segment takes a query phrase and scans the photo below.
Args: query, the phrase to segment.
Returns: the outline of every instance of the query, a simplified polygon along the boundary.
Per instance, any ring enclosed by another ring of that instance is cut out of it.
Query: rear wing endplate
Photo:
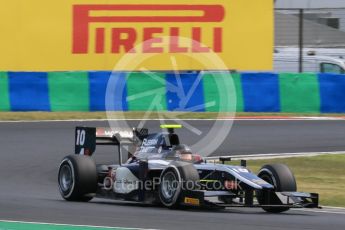
[[[119,150],[120,160],[122,155],[121,150],[121,145],[128,145],[139,146],[144,138],[148,137],[148,129],[144,128],[109,128],[97,127],[99,128],[91,127],[76,127],[75,132],[75,154],[83,155],[87,155],[91,156],[96,150],[96,145],[109,145],[118,146]]]

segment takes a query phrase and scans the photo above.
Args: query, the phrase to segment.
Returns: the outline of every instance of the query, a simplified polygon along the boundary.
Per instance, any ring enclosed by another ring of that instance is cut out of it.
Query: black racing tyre
[[[276,192],[289,191],[293,192],[297,190],[296,180],[292,172],[286,165],[282,164],[269,164],[263,166],[258,173],[258,177],[259,177],[274,186]],[[287,207],[262,207],[265,211],[273,213],[277,213],[284,212],[290,209]],[[275,194],[270,196],[269,204],[274,205],[278,205],[282,204],[279,198]],[[258,200],[259,204],[264,205],[268,204],[264,201],[262,192],[257,192]]]
[[[72,201],[82,201],[86,202],[92,199],[97,189],[97,173],[96,166],[94,161],[91,157],[82,155],[69,155],[64,158],[61,163],[59,168],[58,177],[59,190],[61,195],[65,200]]]
[[[160,177],[159,196],[160,202],[165,206],[171,208],[178,208],[181,201],[181,194],[184,189],[189,190],[193,190],[198,188],[199,182],[199,175],[193,164],[185,162],[173,162],[162,172]]]

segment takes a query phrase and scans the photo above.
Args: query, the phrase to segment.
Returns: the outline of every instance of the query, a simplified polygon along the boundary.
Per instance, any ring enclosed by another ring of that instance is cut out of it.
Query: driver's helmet
[[[192,151],[189,146],[188,146],[184,144],[181,144],[177,145],[172,149],[175,153],[180,159],[188,161],[192,161],[193,160]]]

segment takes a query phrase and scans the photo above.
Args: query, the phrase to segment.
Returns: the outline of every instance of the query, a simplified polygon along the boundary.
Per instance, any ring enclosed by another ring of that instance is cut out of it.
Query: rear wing
[[[99,128],[91,127],[76,127],[75,132],[75,154],[92,156],[96,149],[96,145],[107,145],[118,146],[119,160],[120,164],[122,161],[122,153],[124,149],[124,146],[126,146],[126,151],[130,153],[130,148],[135,149],[141,145],[142,140],[148,136],[148,129],[144,128],[109,128],[97,127]]]

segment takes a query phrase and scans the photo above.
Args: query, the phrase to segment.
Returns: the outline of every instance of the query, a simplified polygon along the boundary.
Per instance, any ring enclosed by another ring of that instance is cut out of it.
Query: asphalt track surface
[[[200,210],[169,210],[165,208],[139,205],[99,199],[95,199],[88,203],[67,202],[62,200],[57,188],[57,171],[60,160],[66,155],[73,152],[74,134],[75,125],[96,126],[106,126],[107,122],[36,122],[34,123],[0,123],[0,219],[41,222],[122,227],[131,227],[165,229],[306,229],[345,229],[344,214],[312,212],[293,210],[283,214],[268,214],[259,209],[228,209],[220,211]],[[214,154],[230,153],[236,154],[310,152],[315,151],[338,151],[345,150],[345,121],[235,121],[232,131],[225,141]],[[97,161],[110,161],[114,156],[109,149],[99,148],[97,152]],[[191,124],[205,131],[210,127],[212,121],[192,121]],[[193,137],[184,131],[180,130],[182,140],[193,141]],[[158,122],[147,122],[147,127],[157,130]]]

